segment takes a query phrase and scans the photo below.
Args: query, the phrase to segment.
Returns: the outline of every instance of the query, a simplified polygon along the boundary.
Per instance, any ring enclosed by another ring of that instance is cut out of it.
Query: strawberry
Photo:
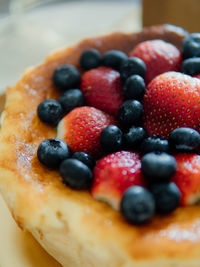
[[[139,185],[144,186],[143,178],[141,172],[141,163],[139,155],[136,153],[125,151],[121,151],[109,155],[105,157],[98,161],[94,169],[94,183],[91,192],[92,195],[95,199],[104,201],[111,205],[115,210],[119,210],[119,206],[122,195],[126,189],[133,185]]]
[[[119,108],[123,102],[122,91],[122,85],[119,72],[110,68],[106,67],[98,67],[98,68],[90,70],[86,72],[82,75],[81,85],[81,89],[85,98],[87,104],[97,108],[108,113],[117,116]]]
[[[199,78],[200,80],[200,74],[198,74],[192,77]]]
[[[182,195],[181,200],[181,204],[182,206],[195,204],[195,203],[199,202],[200,198],[200,156],[196,154],[179,154],[175,156],[177,164],[177,170],[173,178],[173,180],[177,185]]]
[[[182,58],[180,51],[173,45],[162,40],[149,40],[151,41],[146,41],[138,44],[130,53],[129,56],[133,57],[137,57],[141,59],[145,62],[147,69],[146,73],[145,78],[146,83],[148,83],[156,76],[162,73],[169,71],[179,71],[181,66]]]
[[[106,127],[111,124],[115,124],[115,121],[113,117],[95,108],[91,107],[79,107],[81,108],[76,108],[66,115],[59,123],[58,127],[57,138],[64,140],[69,146],[71,151],[74,152],[81,151],[85,152],[94,156],[98,156],[100,153],[100,135],[102,130]]]
[[[170,132],[176,128],[181,127],[188,127],[193,128],[199,131],[200,113],[200,80],[184,74],[173,72],[169,72],[159,75],[149,83],[143,100],[144,114],[144,126],[147,130],[150,135],[157,134],[167,138]]]

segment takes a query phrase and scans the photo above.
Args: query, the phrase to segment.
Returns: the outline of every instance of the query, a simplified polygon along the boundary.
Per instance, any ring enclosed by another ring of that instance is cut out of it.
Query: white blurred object
[[[139,1],[126,2],[126,1],[113,2],[79,1],[57,3],[46,0],[50,4],[35,8],[30,11],[23,13],[23,6],[18,6],[18,11],[9,17],[0,19],[0,90],[5,90],[6,86],[11,85],[20,77],[22,70],[30,66],[40,63],[47,54],[52,50],[56,48],[72,44],[83,38],[96,35],[101,35],[113,31],[138,31],[141,27],[141,14]],[[31,5],[26,5],[26,8],[38,2],[38,0],[22,0],[27,2]],[[11,10],[14,10],[18,1],[14,0]]]

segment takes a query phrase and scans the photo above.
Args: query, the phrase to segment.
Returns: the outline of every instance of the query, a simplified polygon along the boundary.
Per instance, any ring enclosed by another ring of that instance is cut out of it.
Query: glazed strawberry
[[[115,124],[115,121],[113,117],[95,108],[91,107],[81,107],[73,110],[64,117],[60,122],[58,126],[57,138],[64,140],[69,146],[71,151],[74,152],[80,151],[85,152],[94,156],[98,156],[101,152],[100,145],[100,135],[102,130],[107,126],[111,124]]]
[[[177,164],[177,170],[173,178],[173,180],[177,185],[182,195],[181,200],[181,204],[182,206],[195,204],[195,203],[199,202],[200,198],[200,156],[196,154],[179,154],[175,156]]]
[[[179,71],[181,66],[182,58],[180,51],[173,45],[162,40],[149,40],[151,41],[146,41],[138,44],[130,53],[129,56],[134,57],[138,57],[142,59],[145,63],[147,68],[145,78],[146,83],[148,83],[156,76],[162,73],[169,71]]]
[[[96,166],[94,169],[94,183],[91,192],[92,195],[95,199],[104,201],[111,205],[115,210],[118,210],[122,195],[126,189],[133,185],[139,185],[144,186],[143,178],[141,172],[141,163],[139,155],[136,153],[125,151],[121,151],[109,155],[105,157],[98,161]]]
[[[123,102],[122,91],[122,85],[119,72],[110,68],[106,67],[98,67],[98,68],[90,70],[84,73],[82,77],[81,85],[81,89],[84,95],[87,104],[94,107],[113,115],[117,115],[119,108]]]
[[[149,83],[145,94],[143,102],[144,114],[144,126],[150,135],[157,134],[167,138],[171,131],[179,127],[188,127],[196,129],[198,131],[200,130],[199,126],[200,118],[200,80],[180,73],[174,72],[170,72],[159,75]]]

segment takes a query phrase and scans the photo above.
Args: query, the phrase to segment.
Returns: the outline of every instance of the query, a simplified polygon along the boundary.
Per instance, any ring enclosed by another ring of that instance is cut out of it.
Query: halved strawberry
[[[177,164],[177,170],[172,180],[176,183],[182,195],[181,198],[181,204],[182,206],[191,205],[199,202],[200,200],[200,156],[196,154],[179,154],[175,156]]]
[[[91,106],[95,107],[108,113],[113,115],[117,115],[119,108],[123,102],[122,91],[122,84],[120,78],[120,73],[117,71],[107,67],[98,67],[98,68],[90,70],[86,72],[82,75],[81,86],[82,91],[87,104]]]
[[[98,161],[94,169],[94,182],[91,191],[92,196],[96,199],[106,202],[110,205],[116,210],[119,210],[119,205],[123,194],[126,189],[133,185],[139,185],[144,186],[144,181],[141,172],[141,162],[140,157],[138,153],[125,151],[121,151],[109,155],[105,157]]]
[[[111,124],[116,124],[116,122],[112,116],[105,113],[95,108],[91,107],[79,107],[81,108],[76,108],[69,113],[59,122],[57,130],[57,138],[64,140],[69,146],[72,152],[82,151],[90,154],[95,157],[101,155],[100,139],[100,135],[102,130],[106,127]]]
[[[179,127],[188,127],[196,129],[198,132],[200,129],[199,125],[200,121],[200,80],[184,74],[176,72],[168,72],[158,76],[154,79],[148,84],[146,92],[144,96],[143,104],[144,110],[144,126],[150,135],[156,134],[167,138],[171,131]]]
[[[145,77],[145,81],[148,83],[149,82],[155,77],[160,74],[169,71],[180,71],[181,64],[182,60],[182,57],[180,51],[173,45],[169,43],[162,40],[149,40],[138,44],[130,53],[129,56],[134,57],[138,57],[142,59],[145,63],[147,68]]]

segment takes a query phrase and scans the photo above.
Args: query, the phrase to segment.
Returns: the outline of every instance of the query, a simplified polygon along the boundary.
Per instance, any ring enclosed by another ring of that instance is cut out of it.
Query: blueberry
[[[130,223],[139,225],[142,224],[147,223],[153,216],[155,212],[155,202],[152,194],[144,188],[139,186],[132,186],[126,190],[122,197],[121,203],[120,204],[120,208],[123,215]]]
[[[184,59],[194,57],[199,57],[200,55],[200,33],[193,33],[189,35],[184,39],[182,46],[183,56]]]
[[[84,152],[75,152],[72,157],[73,158],[74,158],[82,162],[86,165],[91,169],[93,169],[95,165],[95,161],[92,157],[92,156]]]
[[[121,65],[123,61],[125,61],[128,57],[125,53],[119,50],[111,50],[107,52],[103,55],[103,65],[119,70]]]
[[[110,125],[108,126],[102,130],[100,137],[100,140],[101,146],[104,151],[109,153],[118,151],[121,149],[123,140],[123,135],[122,131],[116,126],[114,125]]]
[[[168,182],[175,172],[177,167],[176,161],[173,156],[163,152],[162,153],[158,153],[150,152],[152,153],[145,154],[142,158],[142,172],[146,177],[147,181],[151,183]]]
[[[80,59],[80,64],[83,69],[87,70],[98,67],[101,63],[101,61],[102,57],[99,51],[95,49],[89,49],[85,51],[84,51],[81,56]]]
[[[141,76],[137,75],[132,75],[126,80],[123,89],[123,94],[125,99],[134,99],[141,100],[143,98],[146,88],[146,86],[144,80]]]
[[[185,127],[180,127],[182,128],[178,128],[172,131],[169,136],[169,142],[172,147],[179,151],[190,152],[194,151],[200,144],[200,134],[195,130],[191,128]]]
[[[57,139],[47,139],[43,141],[42,141],[39,146],[37,151],[37,155],[40,162],[44,165],[49,168],[54,168],[52,169],[58,168],[61,162],[66,159],[70,157],[70,151],[68,146],[64,141]]]
[[[56,126],[61,119],[63,115],[63,112],[61,104],[57,101],[53,99],[47,99],[40,103],[37,109],[37,112],[38,116],[42,122],[46,123],[50,125]]]
[[[84,105],[84,98],[82,92],[78,89],[70,89],[66,91],[59,97],[59,102],[62,106],[63,110],[65,114],[69,112],[74,109],[74,108],[79,107]]]
[[[140,127],[136,127],[134,126],[130,128],[127,133],[124,134],[124,140],[125,146],[129,149],[133,149],[138,148],[144,139],[148,136],[147,132],[144,128]]]
[[[146,66],[144,62],[144,61],[139,58],[135,57],[131,57],[129,58],[123,62],[122,63],[120,69],[120,73],[123,80],[125,80],[131,76],[135,74],[137,74],[143,77],[144,77],[146,70]]]
[[[59,171],[63,181],[63,183],[75,189],[89,189],[91,186],[93,179],[92,171],[91,171],[89,167],[82,162],[78,160],[73,158],[74,159],[67,159],[62,162],[60,166]]]
[[[151,152],[169,152],[170,147],[169,144],[168,140],[165,139],[157,135],[153,135],[143,140],[143,141],[141,145],[141,150],[142,154],[145,154]]]
[[[56,69],[53,75],[53,80],[55,85],[59,88],[64,90],[72,88],[76,88],[80,83],[80,79],[81,77],[79,72],[75,66],[69,64],[65,64],[58,67]]]
[[[178,188],[175,183],[171,182],[169,183],[164,183],[156,184],[151,187],[151,191],[153,194],[155,201],[156,207],[156,211],[160,214],[168,214],[175,210],[179,205],[181,196],[180,190]]]
[[[189,75],[193,76],[199,74],[200,72],[200,58],[196,57],[192,58],[190,58],[183,61],[181,69],[182,72]]]
[[[143,113],[143,107],[141,103],[137,100],[128,100],[124,102],[120,108],[119,111],[118,115],[121,125],[126,126],[130,126],[138,124],[142,117]]]

